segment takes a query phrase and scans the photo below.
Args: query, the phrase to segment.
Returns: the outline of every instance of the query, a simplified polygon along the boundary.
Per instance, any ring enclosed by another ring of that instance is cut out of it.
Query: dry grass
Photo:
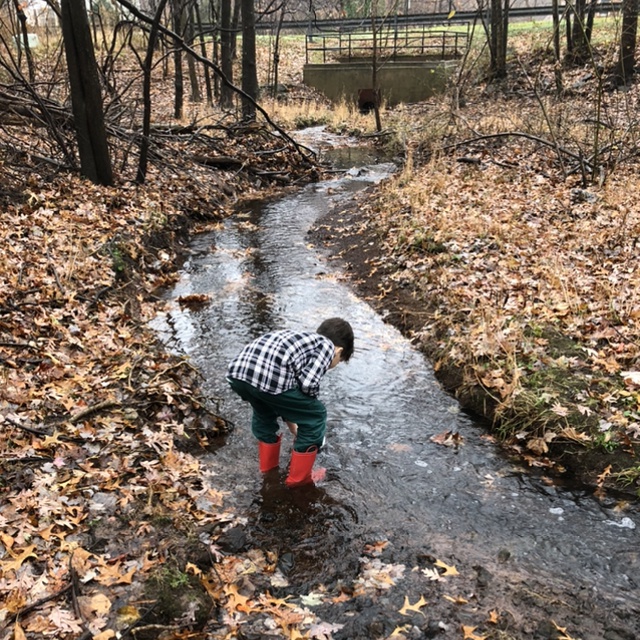
[[[546,453],[550,441],[564,438],[569,428],[581,428],[585,441],[602,444],[602,434],[607,432],[606,447],[621,446],[640,435],[640,392],[622,373],[640,368],[640,258],[637,248],[640,219],[634,194],[640,185],[633,165],[618,167],[602,185],[582,185],[578,176],[564,177],[555,158],[534,142],[508,138],[496,145],[476,145],[471,154],[478,162],[473,164],[459,163],[467,148],[433,157],[425,165],[405,170],[384,186],[374,207],[380,236],[385,237],[384,250],[400,266],[391,277],[412,282],[436,310],[420,334],[427,344],[440,335],[440,358],[457,363],[466,372],[463,386],[480,387],[496,402],[494,415],[504,435],[517,434],[535,454]],[[500,131],[493,119],[487,129],[482,108],[477,118],[467,112],[467,121],[475,132]],[[551,334],[558,332],[568,340],[561,351],[556,353]]]

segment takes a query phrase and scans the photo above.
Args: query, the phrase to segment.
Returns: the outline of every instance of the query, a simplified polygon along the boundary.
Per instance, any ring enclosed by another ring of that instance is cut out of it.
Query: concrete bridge
[[[369,31],[312,35],[307,35],[306,62],[303,72],[303,83],[322,92],[326,97],[335,102],[344,101],[357,104],[363,111],[383,102],[391,106],[401,103],[419,102],[443,91],[451,74],[469,45],[469,24],[393,28],[373,33]]]

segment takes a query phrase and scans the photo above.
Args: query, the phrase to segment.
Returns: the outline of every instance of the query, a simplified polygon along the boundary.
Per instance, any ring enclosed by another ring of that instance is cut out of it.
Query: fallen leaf
[[[122,627],[129,626],[133,624],[139,620],[141,616],[139,611],[136,606],[130,605],[124,605],[117,610],[117,615],[116,619],[118,626]]]
[[[454,566],[450,566],[440,560],[436,560],[434,564],[439,567],[445,570],[440,574],[444,576],[451,575],[459,575],[459,573]]]
[[[400,443],[394,443],[387,445],[387,449],[391,451],[398,452],[407,452],[411,451],[411,446],[406,444]]]
[[[411,605],[408,596],[405,596],[403,607],[399,611],[400,614],[405,615],[410,615],[407,611],[417,612],[424,616],[424,613],[419,609],[427,605],[427,601],[421,596],[419,600],[415,604]]]
[[[316,592],[312,592],[307,595],[300,596],[300,601],[306,606],[318,606],[324,603],[324,598],[323,594]]]
[[[337,596],[332,598],[331,600],[333,603],[337,603],[349,601],[352,598],[347,593],[343,591]]]
[[[98,615],[102,615],[108,613],[111,609],[112,604],[110,599],[104,594],[99,593],[93,596],[92,595],[90,602],[92,610]]]
[[[252,607],[250,604],[250,598],[239,593],[237,585],[232,584],[225,586],[224,591],[227,596],[228,596],[227,607],[231,612],[238,611],[248,613],[252,611]]]
[[[457,447],[463,443],[464,437],[459,434],[460,433],[449,430],[430,437],[430,441],[440,445]]]
[[[293,596],[288,595],[283,598],[278,598],[272,597],[267,590],[266,594],[261,594],[259,599],[262,604],[269,608],[273,608],[277,609],[282,607],[295,608],[296,605],[287,601],[288,597],[289,598]]]
[[[480,636],[473,633],[477,627],[463,626],[462,625],[462,630],[464,635],[462,640],[486,640],[487,636]]]
[[[602,473],[597,476],[597,486],[602,486],[602,485],[607,477],[611,474],[611,469],[612,469],[611,465],[608,465],[602,472]]]
[[[17,620],[14,626],[14,635],[13,640],[27,640],[26,636],[22,628]]]
[[[24,589],[14,588],[8,594],[5,599],[4,606],[7,612],[12,613],[18,613],[24,608],[27,603],[26,593]]]
[[[546,454],[549,450],[548,445],[544,438],[538,438],[531,438],[526,442],[526,447],[534,453],[538,455],[542,455]]]
[[[389,542],[385,540],[379,541],[369,544],[365,545],[364,549],[364,553],[374,556],[380,555],[380,554],[389,544]]]
[[[568,408],[562,405],[558,402],[557,402],[551,408],[552,412],[559,416],[563,417],[567,416],[569,412]]]
[[[640,371],[623,371],[619,373],[623,378],[625,382],[630,383],[634,385],[640,386]]]
[[[558,638],[558,640],[578,640],[567,634],[566,629],[566,627],[560,627],[556,622],[552,620],[552,623],[556,629],[557,630],[564,635]]]
[[[574,427],[570,426],[562,429],[559,435],[571,440],[578,442],[582,442],[589,441],[592,439],[589,435],[578,431]]]
[[[14,543],[15,543],[15,539],[13,537],[6,533],[2,532],[0,532],[0,541],[7,549],[11,549]]]
[[[18,551],[15,553],[11,550],[7,550],[7,553],[14,559],[5,561],[0,561],[0,565],[4,572],[13,571],[17,571],[28,557],[36,557],[38,556],[34,553],[35,545],[30,545],[30,546]]]
[[[462,605],[463,604],[468,604],[468,600],[460,596],[453,597],[445,594],[443,598],[448,600],[456,604]]]
[[[101,559],[98,570],[100,574],[95,578],[99,583],[107,586],[111,586],[117,584],[131,584],[134,576],[138,569],[134,566],[126,572],[122,574],[121,567],[121,563],[117,562],[112,565],[108,564]]]
[[[437,569],[433,568],[426,568],[422,570],[422,573],[432,581],[437,581],[442,580],[441,574],[440,573]]]
[[[576,408],[580,414],[587,416],[589,416],[593,414],[593,410],[586,406],[582,405],[576,405]]]
[[[45,449],[54,444],[61,444],[60,438],[61,434],[56,431],[52,436],[46,436],[43,440],[40,448]]]
[[[210,296],[205,294],[191,294],[183,296],[178,296],[177,301],[181,306],[185,306],[189,308],[198,308],[210,302]]]
[[[308,631],[309,637],[318,640],[331,640],[333,637],[333,633],[338,631],[345,626],[341,624],[334,624],[326,622],[322,622],[317,624],[313,624]]]

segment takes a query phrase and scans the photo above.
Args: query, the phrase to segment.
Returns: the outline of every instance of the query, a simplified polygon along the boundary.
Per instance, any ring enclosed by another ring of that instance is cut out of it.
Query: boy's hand
[[[296,423],[288,422],[290,421],[285,421],[286,424],[289,430],[294,437],[294,438],[297,436],[298,426]]]

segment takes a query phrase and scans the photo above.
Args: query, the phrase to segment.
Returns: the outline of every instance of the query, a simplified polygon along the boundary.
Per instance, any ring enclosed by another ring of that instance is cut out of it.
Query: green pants
[[[278,394],[268,394],[257,389],[248,383],[234,379],[228,379],[230,386],[240,397],[251,405],[253,410],[252,423],[252,433],[259,440],[266,443],[275,443],[280,426],[278,422],[278,417],[298,425],[298,432],[294,444],[294,451],[305,452],[314,445],[319,450],[322,445],[326,429],[326,409],[322,402],[317,399],[304,394],[297,388]]]

